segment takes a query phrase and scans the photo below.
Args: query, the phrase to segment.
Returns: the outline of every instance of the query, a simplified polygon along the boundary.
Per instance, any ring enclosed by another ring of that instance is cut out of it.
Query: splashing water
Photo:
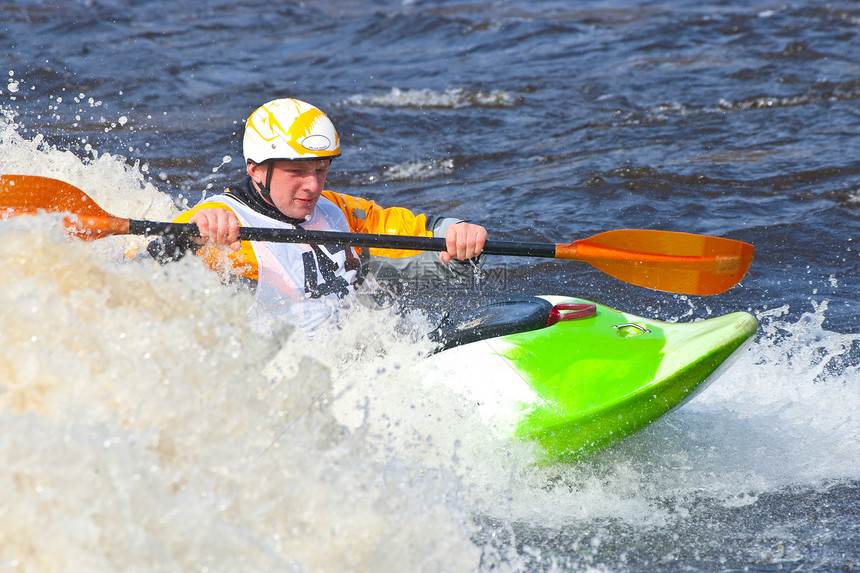
[[[762,330],[757,342],[726,375],[690,404],[617,446],[577,465],[537,467],[529,446],[486,437],[472,405],[442,388],[422,386],[419,362],[430,349],[423,317],[355,307],[345,323],[310,342],[288,330],[273,338],[259,338],[245,324],[250,294],[226,286],[192,259],[162,268],[145,261],[124,262],[122,256],[137,240],[119,237],[87,244],[65,240],[56,215],[0,221],[0,352],[0,448],[7,468],[0,483],[0,564],[32,571],[144,569],[257,570],[297,567],[305,571],[358,570],[472,570],[502,562],[513,571],[535,567],[528,541],[546,531],[578,531],[582,551],[551,557],[557,565],[599,566],[599,545],[611,532],[592,535],[594,524],[610,521],[637,532],[682,529],[699,518],[701,508],[753,508],[769,494],[795,487],[819,489],[860,474],[860,422],[857,415],[860,336],[824,331],[824,303],[794,323],[782,321],[784,308],[761,314]],[[0,172],[45,175],[80,186],[108,211],[124,216],[170,219],[177,209],[147,181],[139,168],[106,154],[85,162],[36,138],[25,140],[7,123],[0,138]]]

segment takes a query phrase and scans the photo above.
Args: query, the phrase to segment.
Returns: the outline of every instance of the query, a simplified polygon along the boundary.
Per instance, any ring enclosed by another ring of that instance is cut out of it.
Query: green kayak
[[[738,312],[693,323],[668,323],[632,315],[583,299],[552,296],[498,302],[477,310],[471,318],[436,333],[445,349],[429,358],[422,368],[429,379],[438,381],[475,402],[483,418],[495,431],[539,444],[547,461],[573,461],[635,433],[688,400],[705,388],[756,333],[757,321],[750,313]]]

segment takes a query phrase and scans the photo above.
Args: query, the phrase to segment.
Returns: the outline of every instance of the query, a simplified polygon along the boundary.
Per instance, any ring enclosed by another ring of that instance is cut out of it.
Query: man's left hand
[[[488,231],[482,226],[464,222],[449,225],[446,231],[446,236],[447,252],[441,252],[439,256],[442,262],[447,263],[453,259],[464,260],[474,258],[481,254],[483,248],[488,237]]]

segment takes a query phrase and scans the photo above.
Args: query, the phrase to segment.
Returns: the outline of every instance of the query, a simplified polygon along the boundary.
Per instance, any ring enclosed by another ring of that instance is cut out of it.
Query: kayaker
[[[245,126],[243,145],[247,177],[222,194],[207,198],[174,221],[197,223],[201,239],[161,238],[151,242],[146,250],[160,263],[180,258],[189,250],[197,252],[212,269],[225,270],[250,282],[256,290],[252,316],[261,330],[271,330],[284,320],[299,325],[309,334],[333,315],[340,300],[354,293],[357,286],[369,272],[375,276],[438,280],[471,274],[481,262],[481,252],[488,236],[485,227],[443,216],[429,217],[397,207],[382,208],[375,202],[323,189],[331,162],[341,154],[339,137],[331,120],[317,107],[296,99],[274,99],[252,113]],[[442,253],[328,247],[321,245],[238,241],[239,225],[275,228],[300,228],[312,230],[446,237],[447,251]]]

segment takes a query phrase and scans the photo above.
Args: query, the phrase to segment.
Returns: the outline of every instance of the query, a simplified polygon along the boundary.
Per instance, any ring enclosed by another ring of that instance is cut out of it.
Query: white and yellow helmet
[[[340,144],[338,135],[332,122],[323,112],[314,106],[296,99],[286,98],[271,101],[263,105],[253,112],[247,121],[244,134],[243,147],[245,160],[258,164],[271,160],[296,160],[333,158],[340,155]]]

